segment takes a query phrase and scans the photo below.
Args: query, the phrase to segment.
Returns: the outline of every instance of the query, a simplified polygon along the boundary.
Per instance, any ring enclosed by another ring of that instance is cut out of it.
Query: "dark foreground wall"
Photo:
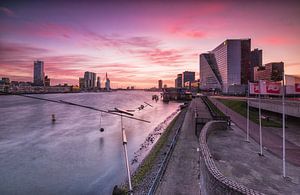
[[[262,193],[257,192],[227,178],[219,171],[214,162],[212,158],[211,154],[207,145],[207,139],[210,133],[214,131],[223,130],[227,130],[227,122],[219,121],[209,121],[202,129],[200,135],[200,149],[201,153],[200,158],[200,166],[201,174],[200,178],[201,186],[201,195],[240,195],[244,194],[249,195],[261,195]]]

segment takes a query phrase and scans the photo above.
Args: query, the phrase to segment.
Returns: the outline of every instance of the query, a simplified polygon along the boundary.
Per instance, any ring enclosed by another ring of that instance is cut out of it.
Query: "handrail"
[[[178,137],[180,131],[183,123],[181,123],[181,124],[177,129],[175,134],[173,138],[169,148],[157,173],[154,180],[153,184],[151,186],[149,192],[148,190],[148,195],[154,195],[158,187],[163,175],[165,171],[172,153],[175,147]]]

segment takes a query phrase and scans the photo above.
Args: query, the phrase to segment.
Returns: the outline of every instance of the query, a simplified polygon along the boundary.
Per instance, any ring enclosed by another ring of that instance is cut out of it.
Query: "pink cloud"
[[[204,38],[206,35],[207,34],[201,31],[188,31],[190,32],[186,32],[186,35],[189,37],[198,38],[196,39],[200,38]]]
[[[105,46],[106,47],[118,48],[121,49],[120,47],[135,47],[148,48],[157,47],[160,43],[162,41],[146,36],[123,36],[119,34],[113,34],[107,35],[93,32],[89,31],[87,31],[83,32],[83,36],[84,34],[83,44],[86,45],[93,47]]]
[[[5,15],[10,17],[15,16],[15,13],[11,10],[5,7],[0,7],[0,13],[5,14]]]
[[[256,43],[268,45],[273,46],[278,46],[289,45],[298,44],[300,43],[299,39],[291,36],[287,36],[273,35],[268,35],[270,36],[266,36],[258,38],[255,40],[254,40]]]
[[[138,50],[127,50],[136,57],[141,57],[139,58],[147,59],[150,63],[159,65],[164,66],[180,66],[184,61],[184,56],[183,51],[172,49],[161,49],[157,47],[158,48],[154,48],[142,50],[136,49]]]

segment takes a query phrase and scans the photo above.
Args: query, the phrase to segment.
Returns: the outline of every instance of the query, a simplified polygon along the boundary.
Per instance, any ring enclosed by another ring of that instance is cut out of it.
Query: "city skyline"
[[[104,78],[105,72],[109,72],[113,88],[130,86],[134,84],[138,88],[146,88],[156,86],[159,79],[169,86],[173,86],[177,73],[187,71],[196,71],[196,79],[199,79],[199,55],[206,52],[226,39],[237,38],[251,38],[252,43],[251,49],[258,48],[263,50],[263,64],[276,61],[283,61],[285,65],[285,74],[300,75],[300,60],[297,53],[300,49],[300,41],[298,37],[300,33],[299,21],[300,13],[299,3],[295,1],[280,2],[254,1],[241,3],[237,1],[214,1],[210,3],[198,1],[175,1],[171,3],[158,1],[141,2],[135,1],[126,2],[119,1],[105,2],[87,1],[77,1],[73,3],[67,1],[57,2],[46,1],[40,2],[31,1],[24,3],[3,0],[0,4],[0,23],[4,28],[0,28],[0,77],[9,77],[13,80],[32,81],[32,62],[38,59],[44,61],[45,69],[53,84],[64,83],[78,85],[78,78],[86,71],[94,72]]]

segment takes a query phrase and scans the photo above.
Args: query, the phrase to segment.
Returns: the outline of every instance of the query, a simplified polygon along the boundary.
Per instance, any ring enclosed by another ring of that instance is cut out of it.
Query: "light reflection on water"
[[[17,96],[0,96],[0,106],[1,112],[0,129],[0,194],[111,194],[113,186],[123,181],[126,176],[120,129],[120,117],[102,114],[102,127],[106,130],[102,133],[99,132],[100,126],[100,113],[82,108],[25,98]],[[148,134],[161,122],[178,108],[178,104],[174,103],[165,104],[160,101],[156,103],[151,100],[152,93],[141,91],[101,93],[58,94],[36,95],[45,98],[68,101],[104,109],[112,109],[116,107],[123,109],[135,109],[145,101],[154,104],[153,108],[147,106],[144,110],[135,112],[135,117],[150,120],[150,124],[124,119],[124,124],[127,134],[129,158],[132,159],[134,153],[144,141]],[[52,125],[51,118],[51,113],[55,113],[57,121]]]

